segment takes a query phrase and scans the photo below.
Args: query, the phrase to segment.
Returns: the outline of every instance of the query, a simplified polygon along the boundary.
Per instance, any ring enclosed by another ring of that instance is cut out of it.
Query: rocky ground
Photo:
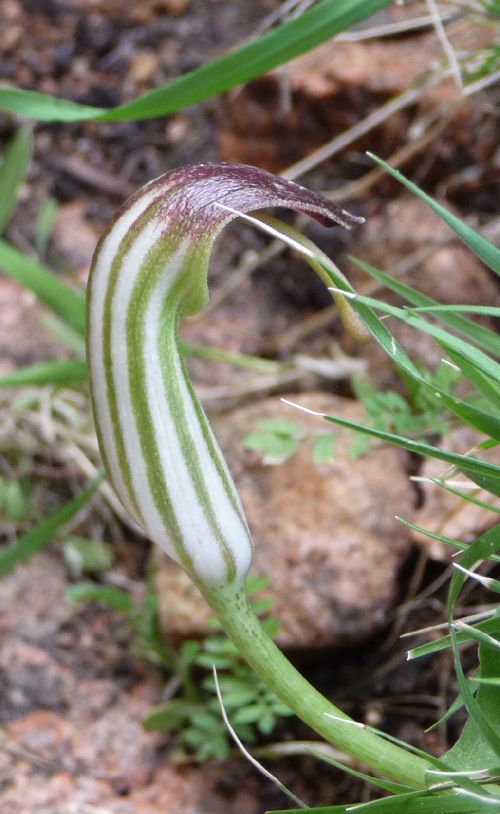
[[[211,267],[212,306],[182,329],[185,339],[267,357],[278,363],[272,375],[191,358],[190,369],[237,482],[256,542],[255,572],[267,575],[280,627],[279,640],[315,683],[357,717],[440,754],[456,727],[424,733],[454,695],[454,685],[448,655],[407,665],[399,633],[434,621],[442,615],[447,552],[394,521],[395,513],[443,534],[471,539],[486,526],[485,514],[410,482],[409,474],[437,475],[441,470],[387,447],[372,446],[364,457],[352,461],[348,435],[338,437],[334,461],[314,463],[311,437],[283,464],[268,467],[257,452],[244,449],[244,438],[266,419],[294,421],[308,437],[325,431],[318,419],[293,412],[278,399],[283,394],[305,406],[359,421],[364,414],[349,385],[349,374],[365,370],[379,388],[402,386],[375,344],[359,350],[343,336],[327,293],[293,256],[272,248],[245,226],[233,225],[218,242]],[[57,541],[0,583],[0,811],[10,814],[200,814],[230,810],[250,814],[288,805],[282,794],[238,757],[201,766],[178,760],[176,738],[144,732],[141,720],[165,695],[165,678],[131,651],[131,637],[120,616],[96,604],[72,605],[65,596],[72,576]],[[443,55],[433,30],[430,26],[396,36],[329,44],[262,79],[194,109],[153,122],[36,127],[35,158],[6,238],[32,255],[38,216],[49,198],[58,204],[53,232],[40,260],[77,286],[84,284],[97,237],[116,206],[143,182],[179,164],[201,160],[238,160],[281,172],[342,133],[408,87]],[[452,81],[424,88],[415,100],[311,168],[304,181],[342,200],[369,221],[350,235],[307,225],[309,235],[349,273],[359,289],[377,293],[346,256],[353,253],[445,302],[499,304],[498,286],[485,269],[422,204],[370,169],[364,149],[389,157],[410,146],[403,169],[422,185],[476,225],[491,226],[494,211],[495,119],[488,91],[458,103]],[[274,0],[252,2],[145,0],[139,5],[91,0],[5,0],[0,6],[0,77],[4,81],[96,105],[115,105],[217,56],[257,32],[259,21],[277,9]],[[9,393],[0,400],[0,460],[2,471],[16,474],[28,454],[39,516],[79,490],[89,473],[59,426],[14,408],[21,395]],[[40,324],[44,312],[31,296],[0,277],[0,374],[31,362],[69,354]],[[114,542],[116,563],[96,580],[125,587],[142,597],[150,554],[148,545],[109,507],[105,490],[71,529],[78,534]],[[155,554],[154,573],[164,633],[175,642],[207,633],[208,611],[178,568]],[[288,759],[273,766],[280,779],[311,805],[325,805],[369,795],[356,783],[308,758]],[[453,31],[456,48],[474,50],[489,44],[490,28],[459,23]],[[414,357],[435,365],[440,353],[424,338],[390,325]],[[380,14],[372,24],[387,25],[422,12],[417,2]],[[307,731],[288,718],[278,734],[281,741],[309,737]],[[469,449],[477,439],[453,432],[444,441],[451,449]],[[0,113],[0,141],[6,145],[18,122]],[[87,406],[78,394],[79,434],[90,433]],[[2,537],[7,542],[28,526],[4,522]],[[95,445],[83,446],[91,466],[96,463]]]

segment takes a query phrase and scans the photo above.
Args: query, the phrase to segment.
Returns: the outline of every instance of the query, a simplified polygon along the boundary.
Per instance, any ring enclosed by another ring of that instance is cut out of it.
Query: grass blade
[[[426,732],[431,732],[435,730],[455,715],[458,711],[462,709],[464,704],[459,694],[444,714],[430,726],[426,728]],[[468,679],[471,690],[475,692],[478,686],[478,682],[474,676]]]
[[[394,517],[403,525],[416,531],[432,539],[442,542],[447,545],[458,550],[464,550],[468,549],[470,544],[464,543],[457,540],[429,530],[423,527],[397,516]],[[430,479],[435,483],[446,488],[446,483],[437,479]],[[491,555],[490,560],[500,563],[500,556],[496,555]],[[452,491],[460,497],[466,498],[460,492],[454,490]],[[489,504],[481,504],[487,508]],[[497,509],[498,513],[500,513],[500,509]]]
[[[470,638],[489,647],[500,651],[500,641],[494,637],[475,627],[462,622],[459,622],[454,625],[456,630],[466,632]]]
[[[462,313],[489,316],[495,318],[500,317],[500,308],[492,306],[457,304],[459,305],[449,304],[440,304],[431,306],[419,306],[409,309],[414,312],[420,312],[434,314],[439,316],[443,313]]]
[[[79,121],[95,119],[102,121],[123,121],[142,120],[165,115],[201,102],[251,80],[297,57],[368,17],[390,4],[390,0],[323,0],[297,18],[289,21],[260,38],[217,60],[192,71],[183,76],[132,101],[113,109],[103,109],[82,105],[36,92],[6,87],[0,88],[0,109],[30,117],[42,121]]]
[[[483,760],[489,760],[480,744],[485,743],[497,758],[500,757],[500,738],[497,728],[494,724],[495,719],[488,715],[487,711],[483,709],[484,705],[479,699],[486,688],[481,688],[476,699],[473,694],[466,679],[461,663],[456,631],[451,627],[450,631],[453,649],[455,668],[460,694],[467,708],[470,717],[468,723],[478,734],[474,737],[477,753],[485,755]],[[480,644],[480,654],[489,650]],[[460,740],[454,747],[459,749]],[[497,688],[488,688],[491,692]],[[466,768],[465,764],[460,768]]]
[[[438,459],[457,467],[467,473],[474,473],[488,477],[500,484],[500,467],[476,458],[449,452],[427,444],[370,427],[333,416],[323,415],[325,419],[342,427],[363,433],[403,448],[411,452]]]
[[[451,410],[465,422],[486,435],[500,442],[500,419],[493,415],[477,408],[465,401],[454,396],[449,395],[440,390],[436,391],[436,396],[440,398],[446,405]]]
[[[448,649],[452,646],[451,635],[447,634],[441,638],[416,647],[409,650],[407,656],[408,660],[412,660]],[[478,623],[475,627],[478,630],[491,635],[500,635],[500,618],[497,616]],[[466,644],[471,641],[471,637],[464,632],[457,633],[457,641],[458,645]]]
[[[68,387],[86,381],[88,374],[87,368],[84,362],[76,361],[51,361],[21,368],[7,375],[0,378],[0,388],[15,388],[19,387],[52,385]]]
[[[359,307],[366,306],[368,315],[371,309],[377,310],[399,319],[412,327],[430,334],[441,345],[456,350],[473,366],[488,377],[500,382],[500,365],[480,350],[459,338],[415,315],[405,310],[371,298],[358,295],[356,299],[350,301],[353,307],[359,311]],[[464,421],[480,431],[500,441],[500,419],[462,400],[439,389],[421,376],[412,363],[408,365],[409,360],[404,351],[398,347],[393,338],[390,354],[394,362],[398,364],[413,378],[428,388],[432,389],[436,397],[441,399],[446,406]],[[365,323],[369,324],[364,314]]]
[[[372,153],[367,153],[376,163],[382,167],[393,177],[413,193],[426,202],[469,248],[493,271],[500,275],[500,250],[484,238],[428,195],[398,171]]]
[[[459,367],[464,375],[489,402],[496,410],[500,411],[500,388],[491,382],[490,378],[485,376],[476,366],[448,346],[443,344],[443,346],[453,363]]]
[[[81,335],[85,334],[85,300],[84,296],[71,289],[63,283],[45,267],[20,252],[8,243],[0,240],[0,270],[33,292],[39,299],[53,310]]]
[[[17,204],[19,189],[26,176],[31,162],[33,149],[33,129],[31,125],[24,125],[18,131],[6,149],[0,168],[0,234],[2,234],[9,222]]]
[[[489,476],[468,470],[467,471],[468,477],[477,485],[482,489],[489,491],[493,495],[500,498],[500,483],[497,478],[493,478]],[[464,473],[467,470],[463,469]]]
[[[492,756],[500,757],[500,704],[498,704],[498,691],[493,687],[481,687],[476,699],[466,680],[461,663],[458,642],[458,635],[453,624],[453,614],[461,592],[468,575],[461,570],[455,569],[451,580],[448,604],[448,618],[456,673],[461,696],[465,703],[470,717],[460,739],[449,753],[453,761],[453,754],[460,760],[464,760],[463,749],[475,761],[473,765],[464,764],[458,768],[486,768],[475,765],[479,756],[480,763]],[[500,548],[500,523],[484,534],[461,555],[460,564],[465,570],[474,568],[478,563],[496,553]],[[479,650],[481,673],[480,677],[496,677],[500,668],[500,654],[481,644]],[[471,746],[476,748],[472,757]]]
[[[0,578],[5,576],[18,565],[25,562],[53,541],[54,537],[88,502],[91,498],[103,476],[101,475],[93,481],[82,494],[67,503],[56,512],[40,521],[37,526],[1,551],[0,556]]]
[[[487,375],[496,381],[500,381],[500,365],[488,355],[479,349],[474,347],[464,340],[448,332],[439,326],[433,324],[406,309],[397,307],[369,297],[358,295],[358,299],[351,302],[354,308],[354,303],[358,302],[383,313],[396,318],[410,326],[429,334],[438,342],[447,344],[454,350],[463,356]]]
[[[378,800],[363,804],[317,808],[291,809],[287,811],[271,811],[266,814],[313,814],[359,814],[403,814],[482,814],[487,811],[491,814],[498,814],[499,800],[496,798],[469,794],[465,795],[463,789],[452,793],[434,793],[430,791],[412,792]]]
[[[374,777],[363,772],[359,771],[345,763],[336,760],[330,756],[309,748],[307,751],[319,760],[327,763],[342,771],[347,773],[356,778],[362,780],[366,783],[371,784],[385,791],[397,794],[412,791],[410,787],[399,784],[391,783],[387,781]]]
[[[492,353],[500,356],[500,336],[488,328],[478,324],[460,314],[445,312],[441,312],[439,316],[442,323],[447,325],[468,338],[472,342]],[[371,277],[414,305],[426,307],[440,304],[435,300],[361,260],[351,256],[350,260]]]

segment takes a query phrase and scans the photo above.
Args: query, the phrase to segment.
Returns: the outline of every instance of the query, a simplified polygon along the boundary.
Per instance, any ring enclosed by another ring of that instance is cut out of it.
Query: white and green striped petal
[[[87,348],[95,419],[102,456],[112,484],[124,505],[151,537],[200,584],[216,586],[243,582],[251,562],[252,544],[245,517],[229,471],[187,375],[178,349],[177,328],[180,317],[201,310],[207,299],[206,276],[211,247],[218,233],[236,214],[275,205],[306,212],[328,226],[340,223],[347,227],[359,220],[315,193],[249,166],[204,164],[176,170],[148,184],[123,206],[104,234],[96,250],[89,283]]]

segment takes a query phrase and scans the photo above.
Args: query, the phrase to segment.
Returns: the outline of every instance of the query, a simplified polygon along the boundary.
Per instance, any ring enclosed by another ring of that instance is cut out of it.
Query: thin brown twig
[[[91,187],[95,188],[121,199],[129,197],[134,191],[135,187],[113,174],[101,168],[95,167],[77,156],[70,156],[68,157],[58,157],[54,167],[57,171],[61,171]]]
[[[409,604],[417,595],[422,584],[426,568],[429,558],[427,551],[423,548],[420,552],[407,589],[402,600],[401,608],[408,608]],[[395,617],[389,634],[384,644],[384,649],[391,648],[399,638],[408,618],[409,610],[407,610]]]
[[[395,36],[400,34],[431,28],[434,23],[431,15],[421,15],[423,16],[414,17],[377,26],[362,29],[358,31],[346,32],[337,36],[336,40],[339,42],[356,42]],[[450,11],[441,14],[441,19],[446,21],[456,19],[458,12]]]
[[[419,83],[400,94],[392,98],[349,128],[299,161],[289,167],[280,174],[285,179],[294,180],[308,172],[319,164],[327,160],[384,122],[395,113],[415,104],[429,87],[436,83],[440,77],[434,77],[426,82],[422,79]]]
[[[368,191],[383,178],[387,178],[387,172],[382,167],[374,167],[359,179],[348,183],[337,189],[323,193],[331,200],[335,202],[347,201],[360,196]],[[444,117],[417,139],[404,145],[393,153],[387,161],[394,167],[399,168],[428,146],[447,126],[450,116]],[[458,109],[455,104],[454,110]]]
[[[463,82],[459,64],[456,54],[448,38],[436,0],[426,0],[427,6],[435,29],[436,35],[448,60],[450,68],[456,84],[461,92],[463,89]]]

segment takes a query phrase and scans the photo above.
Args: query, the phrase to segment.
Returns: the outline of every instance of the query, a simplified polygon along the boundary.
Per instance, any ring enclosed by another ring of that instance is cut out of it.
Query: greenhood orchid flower
[[[242,506],[220,449],[192,387],[179,352],[177,330],[180,318],[202,309],[207,299],[207,269],[212,245],[220,230],[236,216],[269,207],[286,207],[311,216],[327,226],[339,224],[348,228],[360,220],[316,193],[252,167],[226,164],[205,164],[178,169],[146,185],[122,207],[101,238],[94,257],[89,284],[87,331],[87,348],[95,419],[102,456],[110,479],[123,504],[153,540],[186,569],[211,606],[241,654],[285,704],[328,741],[382,774],[418,789],[426,785],[427,762],[359,726],[314,689],[290,663],[263,630],[248,603],[244,583],[252,558],[252,544]],[[312,267],[329,284],[320,251],[311,251],[311,243],[283,225],[282,237],[300,249]],[[342,297],[344,319],[350,324],[352,315],[347,300]],[[365,340],[361,325],[352,321],[353,332]],[[260,222],[269,231],[270,218]]]
[[[127,509],[153,540],[200,582],[213,585],[243,582],[252,560],[252,545],[244,513],[230,474],[205,415],[192,388],[178,349],[177,328],[180,317],[200,311],[208,300],[207,271],[212,244],[223,227],[238,214],[269,207],[286,207],[309,215],[328,227],[340,224],[347,228],[362,221],[314,192],[253,167],[227,164],[204,164],[177,169],[151,182],[125,203],[104,234],[95,253],[89,284],[88,309],[88,350],[95,418],[101,451],[112,484]]]

